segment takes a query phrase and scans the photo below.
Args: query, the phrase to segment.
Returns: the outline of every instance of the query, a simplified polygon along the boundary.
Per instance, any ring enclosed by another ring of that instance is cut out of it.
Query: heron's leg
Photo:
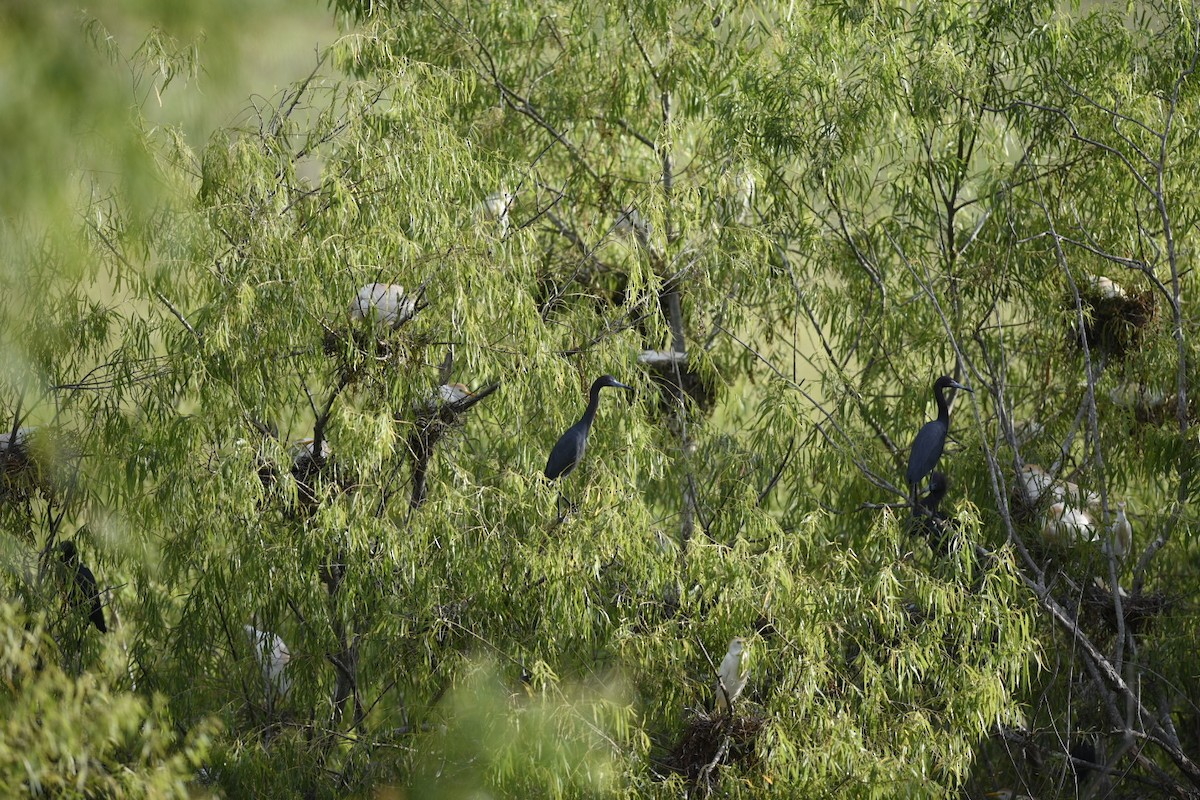
[[[569,515],[578,511],[578,506],[559,489],[558,493],[557,508],[559,521],[565,521]],[[565,512],[563,509],[564,503],[566,507]]]

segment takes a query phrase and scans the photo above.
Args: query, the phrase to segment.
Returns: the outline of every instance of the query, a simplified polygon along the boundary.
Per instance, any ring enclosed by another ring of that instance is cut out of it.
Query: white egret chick
[[[1109,528],[1109,541],[1105,543],[1105,552],[1113,555],[1122,562],[1132,550],[1132,526],[1126,515],[1126,503],[1122,501],[1117,504],[1117,516]]]
[[[634,235],[641,240],[648,240],[652,233],[651,225],[634,206],[629,206],[623,210],[616,223],[614,229],[617,234],[624,236]]]
[[[1069,506],[1062,502],[1057,502],[1050,506],[1043,529],[1043,534],[1047,541],[1064,546],[1070,546],[1080,542],[1091,542],[1097,539],[1095,522],[1086,512]]]
[[[496,222],[501,236],[507,233],[509,226],[509,213],[515,202],[515,196],[509,192],[501,190],[486,197],[480,205],[476,207],[476,218],[480,220],[491,220]]]
[[[414,298],[406,298],[404,286],[397,284],[372,283],[362,286],[348,308],[351,322],[370,321],[382,330],[395,329],[412,317],[416,312],[416,303]]]
[[[724,714],[745,688],[748,681],[748,645],[742,637],[736,637],[731,642],[727,652],[718,669],[718,682],[716,688],[716,710]]]
[[[291,659],[291,654],[282,638],[276,634],[258,629],[247,624],[244,629],[254,648],[255,657],[261,669],[268,706],[272,706],[275,700],[285,697],[290,690],[290,679],[285,675],[285,670]]]
[[[1097,293],[1100,297],[1111,300],[1126,298],[1127,294],[1124,288],[1106,276],[1092,276],[1088,282],[1092,290]]]

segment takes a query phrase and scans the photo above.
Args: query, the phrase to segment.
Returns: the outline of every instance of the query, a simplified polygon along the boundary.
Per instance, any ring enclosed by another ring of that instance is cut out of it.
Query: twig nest
[[[416,299],[405,295],[405,288],[399,284],[370,283],[360,288],[349,309],[349,317],[352,323],[369,322],[384,331],[395,329],[413,317],[416,312]]]
[[[1089,347],[1103,350],[1118,358],[1139,346],[1145,329],[1155,317],[1156,306],[1154,294],[1149,290],[1139,293],[1131,293],[1110,278],[1103,276],[1093,276],[1079,286],[1079,298],[1085,312],[1084,328],[1083,332]],[[1078,347],[1080,341],[1077,330],[1074,339]]]
[[[650,368],[650,376],[661,388],[661,408],[666,414],[674,411],[685,399],[689,399],[703,412],[709,412],[717,400],[717,387],[698,372],[690,366],[687,352],[645,350],[639,354],[638,362]]]
[[[1126,628],[1135,633],[1145,632],[1151,624],[1174,605],[1174,600],[1162,591],[1132,595],[1119,586],[1115,596],[1108,583],[1096,576],[1091,583],[1085,583],[1083,587],[1083,608],[1092,624],[1099,625],[1111,633],[1117,633],[1116,596],[1120,597],[1122,614]]]
[[[9,488],[10,482],[19,481],[25,471],[30,469],[35,465],[30,450],[30,442],[37,428],[30,426],[22,426],[14,432],[10,429],[0,433],[0,472],[5,489]]]
[[[689,720],[677,744],[667,758],[667,766],[672,770],[687,777],[693,784],[717,784],[720,768],[727,764],[752,765],[756,759],[755,744],[767,720],[759,713],[723,714],[708,714],[700,712]]]
[[[1136,421],[1146,424],[1159,425],[1177,419],[1178,399],[1174,393],[1169,395],[1139,383],[1127,383],[1113,388],[1109,393],[1109,398],[1114,405],[1122,408],[1133,409]],[[1188,418],[1194,419],[1189,401]]]
[[[26,500],[36,489],[48,497],[74,481],[74,471],[65,463],[77,459],[80,454],[61,433],[32,426],[21,426],[14,431],[10,428],[0,432],[0,500]]]

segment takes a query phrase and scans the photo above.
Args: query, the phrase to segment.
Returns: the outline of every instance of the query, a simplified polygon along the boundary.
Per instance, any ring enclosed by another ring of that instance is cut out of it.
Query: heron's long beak
[[[961,384],[955,381],[952,381],[951,386],[956,389],[963,390],[968,392],[973,393],[973,389],[967,386]]]
[[[613,381],[613,388],[619,388],[624,389],[630,391],[635,391],[634,387],[619,382]]]

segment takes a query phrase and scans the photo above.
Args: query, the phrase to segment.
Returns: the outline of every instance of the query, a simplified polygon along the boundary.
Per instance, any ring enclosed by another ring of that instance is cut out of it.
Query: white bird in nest
[[[1082,542],[1092,542],[1097,540],[1096,523],[1086,512],[1067,505],[1062,502],[1056,502],[1049,508],[1043,530],[1043,535],[1048,542],[1065,546],[1069,546]]]
[[[1022,469],[1019,476],[1023,483],[1030,502],[1035,505],[1047,494],[1057,502],[1081,506],[1094,511],[1100,509],[1100,496],[1096,493],[1084,490],[1074,483],[1064,480],[1055,480],[1051,474],[1036,464],[1027,464]]]
[[[461,383],[448,383],[438,387],[436,391],[425,399],[414,400],[414,407],[419,411],[423,409],[435,410],[442,405],[456,403],[473,395],[469,387]]]
[[[289,453],[295,465],[315,460],[315,453],[314,448],[315,440],[311,437],[306,437],[289,443]],[[327,439],[323,439],[321,444],[320,453],[321,460],[328,460],[331,455],[331,448]]]
[[[489,220],[495,221],[499,229],[499,233],[502,237],[507,233],[510,222],[509,212],[514,207],[516,199],[514,195],[507,191],[502,190],[487,196],[475,209],[475,218],[481,222]]]
[[[1109,528],[1109,538],[1104,547],[1105,553],[1113,555],[1122,562],[1132,550],[1132,526],[1126,515],[1126,503],[1122,501],[1117,504],[1117,512],[1116,517]]]
[[[268,707],[272,707],[276,700],[284,698],[290,690],[291,681],[284,672],[291,659],[291,654],[282,638],[276,634],[258,629],[247,624],[244,629],[254,648],[254,653],[261,670]]]
[[[416,298],[406,297],[404,287],[399,284],[371,283],[360,288],[349,308],[349,317],[352,322],[371,321],[382,330],[395,329],[412,317],[416,312]]]
[[[1102,298],[1110,300],[1121,299],[1125,298],[1127,294],[1124,288],[1111,279],[1105,276],[1091,276],[1088,282],[1092,290]]]
[[[0,451],[18,450],[27,446],[31,436],[36,430],[36,426],[23,426],[16,429],[14,438],[12,430],[5,430],[0,433]]]
[[[716,688],[716,708],[718,713],[725,713],[742,692],[748,681],[748,645],[742,637],[736,637],[731,642],[727,652],[718,669],[718,680]]]

